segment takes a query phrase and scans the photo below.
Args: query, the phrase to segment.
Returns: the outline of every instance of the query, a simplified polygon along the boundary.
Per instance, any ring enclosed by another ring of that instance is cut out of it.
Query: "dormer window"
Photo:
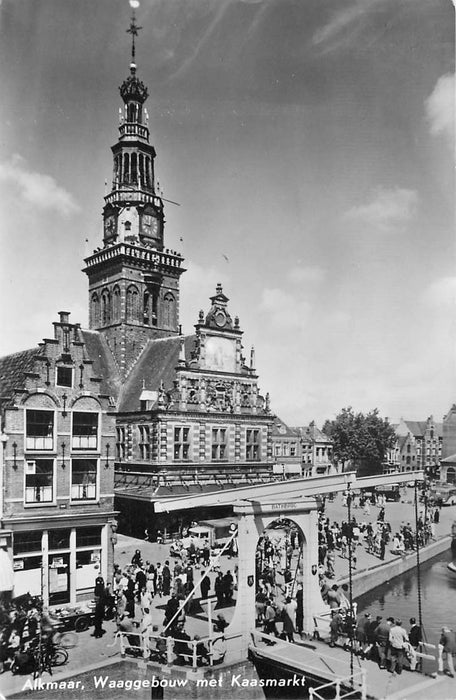
[[[56,369],[56,386],[67,387],[72,388],[73,372],[73,367],[59,366]]]

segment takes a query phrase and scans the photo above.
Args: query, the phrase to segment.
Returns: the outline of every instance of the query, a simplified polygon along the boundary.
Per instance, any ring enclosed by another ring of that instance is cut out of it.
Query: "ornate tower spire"
[[[137,25],[135,11],[139,4],[138,0],[129,0],[133,11],[127,31],[131,36],[131,54],[130,73],[119,88],[124,107],[119,112],[119,138],[112,148],[113,158],[113,174],[111,191],[106,194],[103,212],[103,246],[87,258],[85,271],[89,278],[90,328],[103,331],[122,372],[125,377],[144,346],[150,338],[177,335],[179,331],[179,277],[184,272],[182,255],[164,248],[164,205],[160,189],[155,180],[155,148],[149,141],[148,115],[144,107],[149,91],[137,75],[136,54],[136,40],[141,27]]]

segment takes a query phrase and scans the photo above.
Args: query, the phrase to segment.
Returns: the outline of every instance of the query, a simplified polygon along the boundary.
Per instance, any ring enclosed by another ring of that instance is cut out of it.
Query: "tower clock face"
[[[115,234],[116,230],[116,220],[114,215],[110,215],[105,218],[104,223],[104,232],[106,237],[109,237]]]
[[[144,235],[154,236],[158,233],[158,219],[150,214],[144,214],[142,218],[142,227]]]

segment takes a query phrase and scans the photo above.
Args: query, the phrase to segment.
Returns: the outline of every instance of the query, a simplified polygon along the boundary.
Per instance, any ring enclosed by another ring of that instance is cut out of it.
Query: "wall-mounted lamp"
[[[66,402],[68,398],[68,397],[65,392],[62,396],[63,404],[62,416],[65,417],[67,416],[66,406]]]
[[[62,457],[62,469],[65,469],[66,465],[65,460],[65,455],[66,443],[64,442],[61,443]]]
[[[13,469],[17,470],[17,448],[18,446],[16,442],[14,442],[13,444],[12,442],[13,454]]]
[[[109,468],[109,459],[110,447],[110,443],[106,444],[106,456],[105,469]]]

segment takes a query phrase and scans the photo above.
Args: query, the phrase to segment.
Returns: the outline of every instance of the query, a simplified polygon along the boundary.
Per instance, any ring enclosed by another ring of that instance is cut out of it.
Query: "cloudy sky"
[[[181,204],[167,206],[166,244],[183,252],[188,270],[183,276],[181,315],[184,331],[190,333],[219,280],[230,300],[231,313],[240,317],[247,355],[254,344],[262,392],[270,391],[273,410],[290,424],[319,423],[349,405],[362,412],[376,407],[391,420],[441,418],[455,400],[455,363],[454,114],[454,21],[452,4],[443,0],[142,0],[139,10],[138,75],[149,87],[148,109],[153,143],[157,149],[156,170],[165,197]],[[101,213],[105,183],[112,173],[110,146],[117,140],[118,87],[129,71],[129,0],[0,0],[0,65],[2,92],[0,107],[1,355],[27,348],[49,335],[58,310],[70,310],[72,320],[87,326],[87,293],[82,258],[102,241]]]

